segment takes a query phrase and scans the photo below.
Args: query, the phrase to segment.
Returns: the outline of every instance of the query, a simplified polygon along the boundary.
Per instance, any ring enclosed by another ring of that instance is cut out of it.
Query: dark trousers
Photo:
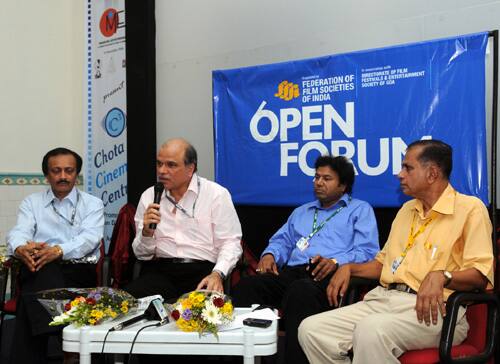
[[[298,327],[303,318],[331,309],[328,303],[326,295],[326,289],[332,274],[319,282],[313,281],[305,269],[306,265],[292,267],[286,266],[277,276],[269,273],[243,278],[234,289],[232,296],[233,302],[236,307],[248,307],[254,304],[262,304],[282,309],[284,325],[286,331],[285,342],[285,363],[309,363],[298,342]]]
[[[36,292],[47,289],[76,287],[74,288],[96,287],[96,266],[92,264],[61,264],[57,262],[51,262],[36,272],[31,272],[23,265],[20,270],[19,278],[21,294],[18,300],[15,324],[13,343],[10,359],[10,363],[14,364],[21,363],[47,363],[47,355],[48,336],[62,331],[62,326],[48,326],[52,318],[39,302],[36,297]]]
[[[174,263],[160,259],[147,261],[142,262],[140,276],[127,285],[124,289],[126,291],[136,298],[159,294],[163,297],[165,301],[174,301],[182,294],[195,290],[197,286],[204,277],[211,273],[215,264],[207,261],[201,261],[194,263]]]
[[[136,298],[159,294],[163,297],[166,302],[175,302],[178,297],[185,293],[195,290],[202,279],[206,276],[211,273],[215,264],[207,261],[201,261],[193,263],[174,263],[160,258],[155,260],[143,261],[139,277],[127,285],[124,289],[126,291]],[[162,363],[168,361],[164,356],[150,355],[139,355],[138,359],[140,363]]]

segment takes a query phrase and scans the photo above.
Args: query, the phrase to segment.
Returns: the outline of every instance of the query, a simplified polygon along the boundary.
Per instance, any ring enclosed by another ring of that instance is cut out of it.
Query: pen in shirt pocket
[[[431,256],[431,260],[434,260],[436,255],[437,249],[438,248],[437,245],[432,245]]]

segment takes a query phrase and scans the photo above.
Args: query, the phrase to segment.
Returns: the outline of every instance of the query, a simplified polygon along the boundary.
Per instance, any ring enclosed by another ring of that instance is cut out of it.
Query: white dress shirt
[[[7,234],[8,254],[13,255],[16,248],[30,241],[47,243],[51,246],[59,245],[63,251],[63,260],[67,260],[87,258],[89,262],[96,263],[100,255],[99,248],[103,235],[104,221],[104,206],[101,200],[74,187],[68,195],[61,200],[57,199],[50,188],[46,191],[32,194],[26,197],[20,204],[16,226]]]
[[[215,263],[214,269],[226,274],[234,267],[242,253],[241,244],[241,226],[234,207],[228,190],[214,182],[193,174],[188,189],[178,203],[183,210],[177,208],[166,198],[165,193],[171,196],[167,190],[163,192],[160,202],[160,211],[161,219],[152,237],[146,237],[142,236],[144,212],[154,199],[154,187],[148,188],[142,195],[135,216],[136,229],[137,233],[133,243],[133,248],[137,257],[142,260],[150,260],[154,257],[161,258],[186,258],[209,261]]]

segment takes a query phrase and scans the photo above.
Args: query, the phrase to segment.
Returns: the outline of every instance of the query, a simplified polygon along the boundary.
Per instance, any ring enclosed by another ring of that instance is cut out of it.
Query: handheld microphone
[[[156,320],[161,321],[163,325],[168,322],[167,313],[162,303],[162,299],[157,298],[152,300],[147,308],[144,313],[137,316],[131,318],[121,323],[116,325],[109,330],[112,331],[116,331],[121,330],[125,327],[129,326],[144,319],[151,321]]]
[[[159,182],[155,184],[154,189],[154,201],[152,201],[156,204],[159,204],[160,202],[161,196],[163,192],[164,188],[164,185],[160,182]],[[156,230],[157,225],[156,223],[150,223],[149,228],[154,230],[155,228]]]

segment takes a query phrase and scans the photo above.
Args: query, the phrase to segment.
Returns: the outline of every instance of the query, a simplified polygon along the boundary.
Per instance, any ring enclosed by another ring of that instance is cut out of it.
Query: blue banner
[[[343,155],[351,159],[357,172],[352,195],[379,207],[398,206],[409,198],[400,191],[397,177],[407,145],[418,139],[440,139],[451,145],[454,149],[452,184],[458,191],[477,196],[488,203],[485,130],[485,56],[488,34],[482,33],[445,39],[289,62],[213,72],[213,98],[216,181],[230,189],[235,204],[270,205],[298,205],[314,199],[312,181],[315,159],[322,154]]]

